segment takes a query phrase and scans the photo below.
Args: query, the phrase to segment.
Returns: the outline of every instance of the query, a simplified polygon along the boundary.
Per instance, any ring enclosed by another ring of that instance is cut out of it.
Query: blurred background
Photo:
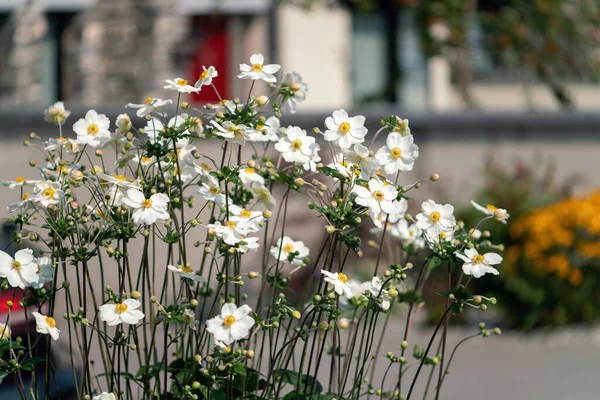
[[[113,120],[127,102],[139,103],[143,98],[169,96],[161,89],[166,78],[181,76],[194,81],[204,66],[214,65],[220,74],[215,83],[223,98],[242,97],[245,85],[235,77],[240,62],[246,62],[252,53],[264,53],[266,61],[281,64],[285,70],[299,72],[309,87],[307,100],[299,105],[299,113],[282,117],[283,125],[320,126],[332,110],[343,108],[367,117],[370,129],[377,128],[380,117],[394,114],[408,119],[421,155],[407,181],[439,173],[443,180],[418,191],[418,202],[429,197],[457,205],[457,216],[473,226],[479,216],[468,206],[471,199],[509,209],[510,223],[492,228],[495,241],[507,244],[500,277],[483,281],[474,290],[498,298],[496,311],[459,320],[450,337],[457,340],[481,318],[510,332],[498,338],[470,341],[456,358],[456,369],[474,379],[468,386],[456,378],[448,382],[448,398],[597,399],[600,387],[597,377],[600,347],[600,229],[600,84],[600,0],[51,0],[0,0],[0,178],[12,180],[31,155],[21,142],[31,130],[45,138],[56,134],[54,126],[43,121],[42,110],[59,99],[74,113],[66,123],[67,129],[91,107],[103,111]],[[443,278],[425,288],[427,316],[422,317],[424,327],[440,313],[433,294],[442,287]],[[296,207],[292,217],[309,243],[323,227],[317,223],[308,227],[304,207]],[[218,101],[213,91],[206,90],[187,99],[198,104]],[[1,206],[14,200],[0,198]]]

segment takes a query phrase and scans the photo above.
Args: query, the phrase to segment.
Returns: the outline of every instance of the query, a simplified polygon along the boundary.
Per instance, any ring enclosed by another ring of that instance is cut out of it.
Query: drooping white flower
[[[365,121],[365,117],[361,115],[353,117],[349,117],[348,113],[342,109],[333,112],[331,117],[326,117],[325,124],[327,129],[324,133],[324,139],[335,143],[341,148],[345,150],[350,148],[352,145],[363,142],[368,130],[364,125]]]
[[[430,248],[435,249],[439,245],[446,242],[451,242],[454,237],[454,231],[452,230],[445,231],[441,231],[436,236],[432,230],[425,231],[425,236],[426,240],[430,247]]]
[[[352,191],[357,195],[355,202],[360,205],[368,207],[371,213],[372,217],[377,217],[381,215],[381,213],[390,213],[392,214],[398,211],[397,207],[393,202],[396,198],[398,194],[397,189],[392,185],[382,183],[379,179],[373,178],[368,183],[368,188],[358,185],[355,186]]]
[[[214,185],[215,186],[210,186],[206,183],[202,183],[200,187],[197,190],[198,193],[202,195],[205,200],[215,202],[216,205],[220,207],[225,207],[228,199],[228,204],[232,204],[231,198],[227,199],[221,191],[218,186]]]
[[[165,220],[169,218],[168,207],[169,197],[162,193],[153,194],[149,199],[146,199],[143,193],[137,189],[127,189],[126,196],[122,199],[122,203],[134,209],[132,216],[135,224],[153,224],[158,220]]]
[[[25,192],[22,197],[20,201],[15,203],[9,204],[7,208],[9,213],[13,213],[19,211],[24,211],[30,206],[34,199],[34,197],[31,192]]]
[[[93,397],[93,400],[117,400],[114,394],[112,393],[102,392],[101,394]]]
[[[116,120],[116,133],[119,135],[124,135],[130,131],[132,127],[132,123],[130,117],[125,113],[121,114],[119,114]]]
[[[132,299],[124,299],[121,303],[113,304],[104,304],[99,307],[100,319],[105,322],[110,326],[118,325],[122,323],[131,324],[136,324],[144,318],[144,313],[137,309],[142,305],[139,301]]]
[[[36,323],[36,332],[43,334],[47,334],[51,336],[53,340],[58,340],[60,331],[56,327],[56,322],[54,318],[41,314],[37,312],[32,312],[33,316],[35,317]]]
[[[142,118],[149,114],[153,113],[155,111],[162,115],[162,107],[173,102],[171,99],[164,100],[156,98],[151,97],[147,97],[142,104],[138,104],[128,103],[126,107],[137,109],[136,114],[138,117]]]
[[[83,145],[88,145],[94,148],[102,146],[111,138],[110,125],[110,121],[105,114],[99,114],[94,110],[89,110],[86,114],[84,118],[79,119],[73,126],[73,130],[77,135],[77,143]]]
[[[371,281],[369,289],[373,298],[377,299],[381,298],[382,302],[377,304],[384,310],[388,310],[390,306],[390,301],[389,292],[387,289],[383,289],[383,282],[381,278],[377,277],[373,277]]]
[[[168,84],[164,86],[164,89],[174,90],[180,93],[196,93],[200,91],[200,88],[189,85],[189,82],[185,79],[178,77],[177,78],[164,80]]]
[[[284,71],[281,76],[282,85],[281,86],[282,89],[280,93],[283,95],[282,108],[292,114],[296,112],[297,103],[304,101],[306,98],[306,93],[308,90],[308,85],[304,83],[301,76],[295,72],[288,73]]]
[[[254,319],[250,315],[252,309],[247,305],[243,305],[238,307],[233,303],[227,303],[222,306],[221,313],[206,322],[206,328],[214,337],[215,341],[223,342],[224,344],[229,345],[236,341],[248,338],[251,330],[255,323]]]
[[[237,244],[236,251],[243,254],[249,251],[250,250],[257,251],[259,247],[258,240],[260,240],[256,237],[243,237],[241,241]]]
[[[344,295],[340,299],[343,304],[350,302],[356,305],[366,305],[367,299],[364,294],[370,290],[371,282],[361,282],[352,278],[348,283],[350,287],[352,295],[348,296]]]
[[[476,249],[472,248],[473,249],[466,249],[463,255],[457,252],[454,254],[464,262],[462,267],[463,271],[466,275],[472,275],[475,279],[484,276],[487,272],[498,276],[499,272],[492,266],[502,263],[502,257],[495,253],[486,253],[482,255],[478,253]]]
[[[456,224],[456,220],[453,214],[454,210],[453,206],[448,204],[442,205],[436,203],[432,199],[422,203],[421,210],[422,212],[416,216],[417,222],[417,226],[428,233],[429,237],[439,237],[440,232],[452,232]]]
[[[265,120],[264,124],[258,125],[253,129],[247,130],[247,138],[249,141],[256,142],[278,141],[279,137],[277,133],[280,127],[280,121],[276,116],[272,116]]]
[[[269,190],[266,186],[259,184],[255,183],[251,184],[250,188],[257,202],[261,203],[269,209],[275,208],[276,204],[275,198],[274,198]]]
[[[249,231],[257,232],[261,229],[259,225],[264,219],[261,211],[252,211],[233,204],[229,206],[230,220],[237,222],[242,222],[246,226]]]
[[[175,266],[171,265],[168,265],[167,268],[177,274],[185,278],[187,278],[197,282],[206,282],[206,278],[203,277],[197,274],[192,268],[182,265]]]
[[[391,132],[386,139],[386,145],[380,148],[375,155],[375,158],[377,162],[384,170],[386,174],[395,174],[402,171],[408,171],[412,170],[414,166],[414,162],[419,155],[419,150],[417,145],[413,143],[414,140],[412,135],[403,136],[396,132]]]
[[[383,224],[387,221],[389,230],[395,223],[404,218],[408,207],[408,201],[402,197],[399,201],[395,200],[391,201],[395,210],[394,212],[386,214],[380,214],[374,217],[373,221],[376,227],[380,230],[382,230],[384,226]]]
[[[221,137],[226,139],[230,139],[234,143],[244,145],[247,137],[246,127],[242,124],[235,124],[230,121],[225,121],[222,125],[213,120],[211,123],[216,129],[216,134]]]
[[[55,270],[52,264],[51,258],[47,257],[41,257],[37,260],[38,268],[38,276],[35,282],[32,283],[31,286],[37,289],[41,289],[46,283],[52,282],[54,278],[54,274]]]
[[[243,184],[248,186],[256,183],[260,185],[264,185],[265,181],[263,177],[256,172],[256,167],[249,167],[244,168],[240,168],[239,173],[239,177]]]
[[[140,190],[141,186],[138,180],[134,181],[129,181],[124,175],[116,174],[110,175],[102,173],[98,173],[97,175],[103,187],[108,186],[104,196],[107,197],[107,205],[117,207],[121,205],[123,200],[126,196],[126,190],[131,189],[136,189]]]
[[[334,287],[334,291],[339,295],[344,296],[351,298],[353,294],[352,290],[349,284],[349,278],[344,273],[340,272],[336,273],[332,273],[325,270],[321,270],[321,273],[326,277],[323,279]]]
[[[203,70],[199,77],[194,86],[201,89],[202,86],[207,86],[212,84],[213,77],[214,78],[218,76],[218,71],[213,67],[215,66],[209,66],[208,70],[205,66],[202,66]]]
[[[355,144],[352,151],[348,151],[346,154],[346,158],[350,164],[357,167],[361,172],[360,177],[363,179],[368,180],[371,176],[377,169],[376,161],[371,157],[369,149],[361,144]]]
[[[276,78],[274,75],[281,67],[277,64],[270,64],[264,65],[264,58],[262,54],[253,54],[250,58],[251,65],[245,64],[240,64],[240,73],[237,77],[241,79],[261,80],[261,79],[267,82],[276,82]]]
[[[18,287],[23,289],[38,281],[38,265],[36,260],[33,255],[33,250],[29,249],[21,249],[15,253],[14,260],[10,255],[0,250],[0,277],[7,279],[9,284],[13,287]]]
[[[196,315],[194,311],[190,309],[185,309],[183,313],[183,319],[185,324],[193,330],[197,330],[196,329],[199,324],[199,322],[200,321],[196,320]]]
[[[218,237],[222,239],[224,243],[225,243],[231,246],[235,245],[241,241],[250,231],[248,225],[243,221],[236,221],[229,219],[223,225],[218,221],[213,224],[209,224],[208,227],[214,229]]]
[[[270,253],[274,258],[280,262],[290,262],[296,265],[301,265],[304,263],[304,259],[309,256],[310,250],[302,241],[293,241],[289,236],[284,236],[270,249]]]
[[[485,215],[492,216],[498,221],[506,224],[510,216],[506,209],[499,208],[493,205],[489,204],[484,207],[472,200],[471,203],[475,209],[484,213]]]
[[[313,137],[307,136],[306,131],[296,126],[289,126],[287,129],[287,136],[281,137],[275,145],[275,149],[281,153],[285,161],[290,162],[294,162],[305,163],[311,161],[312,156],[318,151],[318,146],[315,142],[315,138]]]
[[[49,122],[56,123],[54,124],[60,125],[64,124],[65,120],[70,116],[71,112],[66,110],[63,102],[59,101],[51,105],[45,110],[44,109],[45,120]]]

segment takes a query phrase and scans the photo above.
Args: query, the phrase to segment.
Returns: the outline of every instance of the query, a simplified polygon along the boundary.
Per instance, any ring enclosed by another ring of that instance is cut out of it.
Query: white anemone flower
[[[304,263],[304,259],[309,256],[310,250],[302,241],[293,241],[289,236],[284,236],[275,245],[271,247],[270,252],[271,255],[280,262],[290,262],[296,265],[301,265]],[[294,255],[291,261],[289,260],[293,253]]]
[[[292,114],[296,112],[297,103],[304,101],[306,98],[306,93],[308,90],[308,85],[304,83],[301,76],[295,72],[288,73],[284,71],[281,76],[282,89],[287,89],[283,97],[282,108]]]
[[[347,151],[346,158],[349,163],[353,165],[353,168],[358,168],[361,172],[360,177],[363,179],[368,180],[377,169],[376,161],[371,156],[369,149],[361,144],[355,144],[353,147],[353,151]]]
[[[196,93],[200,91],[200,88],[195,87],[190,85],[189,84],[188,80],[178,77],[177,78],[164,80],[168,84],[164,86],[164,89],[174,90],[180,93]]]
[[[250,58],[251,65],[245,64],[240,64],[240,73],[237,77],[241,79],[262,80],[266,82],[276,82],[277,78],[273,75],[281,69],[280,65],[276,64],[270,64],[264,65],[264,58],[262,54],[253,54]]]
[[[11,331],[10,327],[6,324],[0,322],[0,341],[5,340],[9,340],[11,336]],[[0,384],[1,382],[1,375],[0,377]]]
[[[462,267],[463,271],[466,275],[471,275],[476,278],[479,278],[483,276],[487,273],[498,275],[499,273],[497,269],[492,266],[502,263],[502,257],[495,253],[486,253],[482,255],[478,253],[476,249],[465,249],[464,255],[457,252],[454,254],[464,262]]]
[[[247,305],[243,305],[238,307],[233,303],[227,303],[222,306],[221,313],[206,322],[206,328],[214,337],[215,341],[221,342],[228,345],[236,341],[248,338],[251,330],[255,323],[254,319],[250,315],[252,311],[251,307]]]
[[[212,84],[213,77],[214,78],[218,76],[218,72],[215,68],[214,66],[209,66],[208,69],[204,66],[203,65],[203,70],[194,86],[201,89],[202,86],[207,86]]]
[[[341,148],[345,150],[349,149],[352,145],[364,142],[364,139],[368,131],[364,125],[365,121],[365,117],[361,115],[350,117],[346,111],[342,109],[333,112],[331,117],[326,117],[325,124],[327,129],[324,133],[324,139],[335,143]]]
[[[499,208],[493,205],[488,204],[484,207],[472,200],[471,203],[474,208],[488,216],[493,216],[497,220],[502,223],[506,224],[510,216],[506,209]]]
[[[15,253],[14,259],[8,254],[0,250],[0,278],[6,278],[11,286],[23,289],[37,282],[38,278],[38,265],[36,260],[33,255],[33,250],[29,249],[21,249]]]
[[[278,132],[280,128],[280,121],[276,116],[272,116],[265,120],[264,124],[258,125],[253,129],[247,130],[247,137],[249,141],[254,142],[263,142],[272,141],[277,142],[279,139]]]
[[[375,214],[372,215],[374,224],[379,231],[383,230],[384,224],[387,219],[388,230],[397,222],[405,217],[408,206],[408,201],[402,197],[399,201],[393,200],[392,203],[396,210],[392,213],[375,215]]]
[[[351,289],[352,296],[345,296],[341,298],[342,303],[347,304],[349,301],[357,305],[363,305],[366,303],[367,299],[364,294],[370,290],[370,282],[361,282],[352,278],[348,283]]]
[[[275,145],[275,149],[281,153],[285,161],[292,162],[306,163],[310,161],[317,150],[318,146],[314,137],[307,136],[306,131],[296,126],[289,126],[287,129],[287,136],[281,137]]]
[[[14,181],[2,181],[2,184],[10,189],[21,188],[24,186],[33,186],[39,182],[40,181],[31,181],[27,179],[28,178],[21,176],[17,176]]]
[[[256,237],[243,237],[242,240],[238,244],[236,248],[236,251],[243,254],[249,251],[250,250],[257,251],[259,247],[258,240],[260,240]]]
[[[223,242],[231,246],[233,246],[242,241],[242,240],[250,231],[248,225],[243,221],[236,221],[229,219],[223,225],[218,221],[213,224],[208,224],[208,229],[213,228],[217,235],[217,237],[222,238]]]
[[[101,147],[108,141],[111,139],[110,125],[110,121],[105,114],[99,114],[94,110],[89,110],[86,114],[84,118],[79,119],[73,126],[73,130],[77,135],[77,143],[83,145],[88,145],[93,148]]]
[[[138,104],[128,103],[125,107],[137,109],[136,114],[138,117],[142,118],[149,114],[153,113],[155,111],[162,115],[162,107],[172,103],[171,99],[164,100],[157,98],[147,97],[142,104]]]
[[[267,187],[264,185],[253,183],[255,184],[251,184],[250,188],[257,202],[261,203],[270,210],[276,206],[276,201]]]
[[[423,231],[418,227],[416,223],[409,225],[405,219],[400,219],[397,223],[393,225],[391,229],[389,227],[390,234],[394,237],[399,239],[404,247],[411,245],[417,250],[425,248],[425,242],[423,236]]]
[[[99,307],[100,319],[105,322],[110,326],[117,325],[123,323],[134,325],[144,318],[144,313],[137,309],[142,305],[139,301],[132,299],[124,299],[121,303],[113,304],[104,304]]]
[[[229,205],[233,204],[231,198],[227,199],[226,197],[221,191],[219,187],[216,185],[210,185],[206,183],[202,183],[201,186],[197,190],[198,193],[202,195],[205,200],[215,202],[216,205],[220,207],[226,207],[227,200],[228,200]]]
[[[216,134],[221,137],[226,139],[230,139],[233,143],[238,144],[244,145],[247,137],[246,127],[242,124],[235,124],[230,121],[226,121],[221,125],[214,120],[209,122],[216,128]]]
[[[357,185],[353,188],[353,191],[357,196],[355,200],[356,204],[368,207],[371,213],[372,217],[381,215],[382,211],[384,213],[392,214],[398,211],[398,207],[393,202],[396,198],[398,194],[397,188],[390,184],[384,184],[378,179],[373,178],[368,183],[368,188]]]
[[[239,177],[243,184],[248,186],[256,183],[260,185],[264,185],[265,181],[263,177],[256,172],[256,168],[249,166],[245,168],[240,168],[239,173]]]
[[[112,393],[102,392],[101,394],[93,397],[92,400],[117,400],[114,394]]]
[[[325,276],[324,280],[333,286],[335,291],[338,295],[345,296],[349,298],[353,297],[353,292],[351,287],[349,284],[349,278],[344,273],[340,272],[336,273],[332,273],[325,270],[321,270],[321,273]]]
[[[149,120],[144,128],[144,133],[148,138],[149,141],[153,143],[161,141],[165,144],[167,140],[158,136],[158,135],[166,129],[164,125],[158,118],[153,118]],[[179,127],[185,122],[185,118],[180,115],[179,116],[173,117],[169,120],[167,126],[170,127]],[[176,144],[178,149],[185,146],[189,144],[189,138],[184,137],[177,140]],[[189,133],[188,129],[181,132],[183,134],[187,134]],[[168,145],[170,146],[173,144],[169,142]]]
[[[229,206],[229,211],[231,215],[230,220],[237,222],[241,222],[245,224],[250,231],[257,232],[261,229],[259,225],[263,220],[262,212],[258,211],[254,211],[237,206],[233,204]]]
[[[417,226],[421,229],[427,232],[428,236],[433,238],[435,237],[439,237],[440,232],[451,232],[456,224],[456,220],[453,214],[454,210],[453,206],[448,204],[442,205],[436,203],[432,200],[428,200],[422,203],[421,210],[422,212],[416,216],[417,222]]]
[[[34,200],[34,197],[31,192],[25,192],[22,197],[20,201],[15,203],[9,204],[7,208],[9,213],[13,213],[17,211],[23,211],[27,209],[31,204]]]
[[[53,281],[55,269],[52,264],[51,258],[47,257],[41,257],[37,260],[38,266],[38,276],[36,281],[31,284],[31,286],[37,289],[41,289],[45,284]]]
[[[153,194],[148,200],[140,190],[136,189],[127,189],[126,196],[122,199],[122,203],[134,209],[132,216],[135,224],[153,224],[158,220],[167,220],[169,217],[168,209],[169,197],[162,193]]]
[[[386,139],[386,145],[380,148],[375,155],[375,158],[377,162],[384,170],[386,174],[395,174],[402,171],[408,171],[412,170],[414,166],[414,162],[419,155],[419,149],[417,145],[413,143],[414,140],[412,135],[403,136],[396,132],[391,132]]]
[[[36,323],[36,332],[43,334],[47,334],[51,336],[54,341],[58,340],[60,331],[56,328],[57,324],[54,318],[49,316],[43,315],[37,312],[32,312],[33,316],[35,317]]]
[[[377,277],[373,277],[369,289],[373,298],[377,299],[381,298],[382,302],[377,304],[384,310],[388,310],[390,306],[390,299],[388,290],[382,288],[383,282],[381,278]]]
[[[119,114],[116,120],[115,124],[117,129],[116,128],[116,133],[120,135],[124,135],[130,131],[132,127],[132,122],[130,118],[127,113],[121,113],[123,114]]]
[[[64,102],[60,101],[51,105],[44,111],[45,119],[46,121],[54,123],[58,125],[62,125],[69,116],[70,116],[71,112],[65,109]]]
[[[183,265],[173,266],[175,265],[168,265],[167,268],[182,277],[190,279],[197,282],[206,282],[206,278],[199,275],[191,268]]]

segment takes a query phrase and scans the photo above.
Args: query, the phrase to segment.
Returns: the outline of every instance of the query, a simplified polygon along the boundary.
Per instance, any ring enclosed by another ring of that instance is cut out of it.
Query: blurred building
[[[442,57],[428,59],[422,55],[414,9],[404,7],[372,13],[361,13],[342,7],[315,6],[310,9],[289,5],[276,5],[270,0],[1,0],[0,5],[0,105],[6,108],[26,106],[39,108],[59,99],[75,104],[93,106],[138,101],[148,95],[160,96],[164,79],[179,76],[194,80],[204,65],[214,65],[221,74],[216,84],[223,97],[232,97],[240,93],[242,82],[234,78],[239,64],[256,51],[288,69],[299,71],[310,86],[310,94],[303,109],[317,111],[339,107],[390,104],[409,110],[452,111],[465,108],[461,98],[453,84],[449,63]],[[558,109],[558,104],[548,89],[534,81],[525,87],[520,76],[498,69],[484,51],[477,21],[473,21],[471,34],[473,75],[471,90],[480,109],[521,111],[532,104],[541,109]],[[578,109],[596,109],[597,85],[574,84],[570,87]],[[204,90],[193,100],[214,101],[216,95]]]

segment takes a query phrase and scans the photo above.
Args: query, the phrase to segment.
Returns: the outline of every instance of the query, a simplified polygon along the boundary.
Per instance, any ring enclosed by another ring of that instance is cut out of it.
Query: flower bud
[[[262,216],[267,219],[271,217],[272,215],[272,211],[268,210],[264,210],[266,211],[263,211]]]
[[[329,324],[325,321],[321,321],[318,326],[318,330],[321,331],[325,331],[329,328]]]
[[[294,180],[295,184],[299,186],[303,186],[305,183],[304,179],[303,179],[300,177],[299,177]]]
[[[192,308],[196,308],[198,305],[198,301],[196,299],[192,299],[191,301],[190,299],[190,307]]]
[[[293,318],[298,319],[302,318],[301,317],[301,315],[300,311],[296,310],[295,309],[292,313]]]
[[[30,159],[29,164],[31,167],[35,167],[37,164],[36,160],[31,160]]]
[[[259,277],[259,273],[255,271],[251,271],[249,272],[248,273],[248,278],[253,279],[254,279],[258,277]]]
[[[262,95],[258,97],[257,96],[256,101],[257,105],[260,107],[264,106],[268,101],[268,97],[264,95]]]
[[[500,335],[501,333],[501,329],[497,327],[493,329],[493,333],[496,335]]]
[[[478,229],[471,229],[469,232],[470,237],[475,240],[477,240],[481,238],[482,234]]]
[[[398,296],[398,292],[397,290],[392,288],[392,289],[389,290],[388,293],[391,298],[393,298],[397,296]]]
[[[184,102],[181,103],[181,107],[183,110],[187,110],[189,107],[189,103],[184,101]]]
[[[335,227],[331,225],[327,225],[326,227],[325,225],[325,229],[327,233],[332,234],[336,231]]]
[[[473,303],[474,305],[478,305],[482,303],[482,297],[478,295],[474,295],[476,296],[473,296]]]
[[[406,349],[408,346],[408,344],[406,340],[405,340],[401,342],[401,347],[402,349]]]
[[[131,297],[134,299],[137,299],[141,297],[141,293],[135,290],[134,289],[131,293]]]
[[[95,151],[95,155],[98,157],[102,157],[103,155],[103,151],[99,149],[96,149]]]
[[[436,173],[435,173],[431,175],[429,179],[434,182],[438,181],[440,178],[440,176]]]
[[[346,318],[342,318],[338,321],[338,325],[340,329],[344,329],[348,328],[349,324],[349,320]]]
[[[246,356],[248,359],[252,359],[255,355],[255,353],[252,349],[246,351]]]

